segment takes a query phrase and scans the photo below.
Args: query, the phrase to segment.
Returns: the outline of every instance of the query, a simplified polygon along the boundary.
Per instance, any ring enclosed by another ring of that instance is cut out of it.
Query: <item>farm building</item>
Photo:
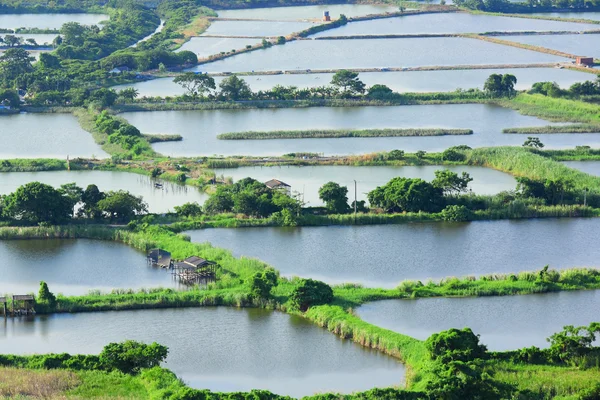
[[[274,190],[280,191],[284,193],[289,196],[291,193],[291,186],[286,183],[276,179],[272,179],[266,182],[265,183],[265,184],[269,189]]]

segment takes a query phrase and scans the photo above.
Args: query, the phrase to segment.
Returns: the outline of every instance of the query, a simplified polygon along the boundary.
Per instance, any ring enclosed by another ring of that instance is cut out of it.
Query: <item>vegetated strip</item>
[[[545,20],[563,22],[579,23],[590,24],[600,24],[600,21],[596,20],[589,19],[575,18],[570,18],[556,17],[548,15],[532,15],[524,13],[515,14],[496,12],[492,12],[473,10],[469,10],[468,13],[474,14],[496,16],[514,18],[530,19]]]
[[[353,130],[342,129],[330,130],[305,130],[283,131],[258,131],[236,132],[219,134],[217,138],[223,140],[254,140],[283,139],[314,138],[335,138],[358,137],[391,137],[414,136],[433,136],[456,135],[471,135],[474,131],[467,129],[445,129],[439,128],[433,129],[425,128],[421,129],[417,128],[413,129],[390,129],[375,129]]]
[[[505,128],[502,132],[506,134],[550,134],[573,133],[600,133],[600,125],[584,124],[574,124],[572,125],[563,125],[553,126],[533,127],[511,128]]]
[[[497,38],[497,37],[481,35],[466,35],[463,37],[467,37],[481,40],[497,44],[519,48],[562,57],[574,59],[577,57],[576,55],[555,50],[547,48],[540,46],[531,45]]]
[[[553,122],[568,122],[591,123],[593,124],[600,123],[600,107],[595,104],[561,98],[554,98],[537,94],[533,95],[522,93],[512,99],[496,101],[499,105],[517,110],[521,114],[533,116]]]
[[[182,141],[183,139],[182,135],[176,134],[143,134],[142,136],[150,143],[168,142],[175,141]]]

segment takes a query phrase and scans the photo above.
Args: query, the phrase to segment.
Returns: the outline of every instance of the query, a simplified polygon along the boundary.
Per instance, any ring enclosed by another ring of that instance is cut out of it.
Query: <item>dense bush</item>
[[[309,279],[301,279],[292,292],[290,298],[290,302],[294,308],[305,311],[312,306],[330,303],[333,299],[333,291],[330,286],[320,281]]]
[[[161,362],[166,359],[168,352],[168,348],[157,343],[153,343],[149,345],[131,340],[118,343],[111,343],[104,347],[99,356],[99,360],[104,367],[109,370],[118,370],[125,373],[132,374],[138,373],[141,369],[159,366]]]

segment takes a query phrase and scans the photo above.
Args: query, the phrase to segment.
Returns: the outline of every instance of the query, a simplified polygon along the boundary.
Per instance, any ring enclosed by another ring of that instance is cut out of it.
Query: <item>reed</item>
[[[600,132],[600,125],[586,124],[574,124],[572,125],[561,125],[557,126],[555,125],[539,127],[508,128],[503,129],[502,133],[509,134],[553,134],[576,133],[596,133]]]
[[[474,131],[467,129],[395,129],[374,129],[352,130],[345,129],[327,130],[304,130],[282,131],[258,131],[236,132],[219,134],[217,138],[223,140],[254,140],[311,138],[333,138],[356,137],[391,137],[414,136],[433,136],[456,135],[471,135]]]
[[[590,124],[596,124],[600,123],[600,106],[595,104],[574,100],[562,98],[555,98],[544,96],[540,94],[528,94],[522,93],[512,99],[498,101],[499,104],[505,107],[512,108],[520,112],[521,114],[535,116],[547,120],[555,122],[576,122]]]

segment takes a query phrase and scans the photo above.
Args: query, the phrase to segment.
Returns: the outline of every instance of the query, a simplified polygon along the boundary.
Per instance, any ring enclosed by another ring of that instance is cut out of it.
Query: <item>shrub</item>
[[[454,361],[468,362],[480,358],[485,358],[487,350],[485,346],[479,343],[479,337],[473,333],[470,328],[465,328],[461,330],[453,328],[430,336],[425,342],[425,346],[430,353],[432,359],[441,361],[443,363],[448,363]]]
[[[296,308],[302,311],[306,311],[309,307],[317,305],[326,304],[330,303],[333,299],[333,291],[330,286],[320,281],[309,279],[301,279],[298,285],[294,289],[290,297],[291,304]]]
[[[155,342],[149,345],[139,342],[130,340],[119,343],[111,343],[104,347],[99,356],[101,364],[110,371],[115,369],[128,374],[135,374],[144,368],[151,368],[160,364],[167,356],[168,352],[168,348]]]
[[[465,221],[469,221],[471,217],[471,212],[466,206],[462,205],[448,205],[441,211],[442,217],[444,221],[460,222]]]

